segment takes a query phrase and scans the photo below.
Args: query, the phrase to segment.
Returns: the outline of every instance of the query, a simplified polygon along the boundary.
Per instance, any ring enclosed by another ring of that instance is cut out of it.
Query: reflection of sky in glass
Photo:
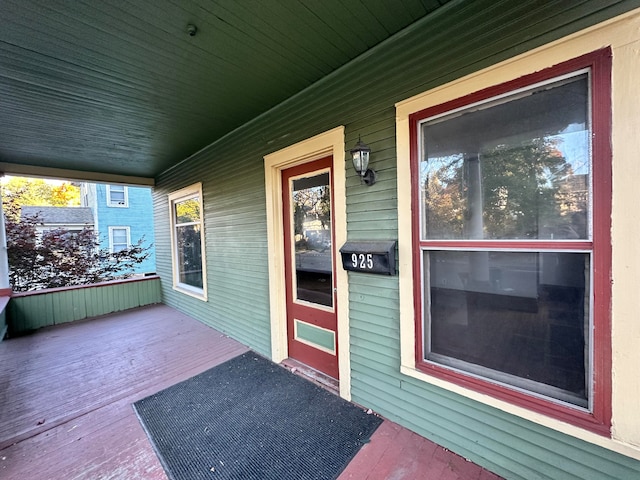
[[[437,171],[446,166],[447,166],[447,174],[453,175],[456,169],[461,167],[464,158],[462,154],[456,154],[443,157],[425,158],[420,163],[420,181],[423,186],[427,178],[433,178]],[[440,175],[438,178],[443,188],[447,186],[446,177]]]
[[[558,148],[568,163],[572,166],[574,174],[589,174],[589,130],[585,129],[584,124],[571,124],[561,133],[553,138],[559,140],[557,144]]]
[[[558,149],[566,160],[572,167],[574,175],[589,174],[590,168],[589,130],[585,129],[583,124],[571,124],[567,128],[557,135],[546,137],[551,141],[555,143]],[[423,185],[426,179],[432,177],[440,169],[445,166],[449,166],[451,169],[459,168],[463,160],[463,154],[456,154],[443,157],[425,158],[420,163],[420,180]],[[443,186],[446,186],[445,178],[438,176]],[[447,173],[453,173],[450,169]]]

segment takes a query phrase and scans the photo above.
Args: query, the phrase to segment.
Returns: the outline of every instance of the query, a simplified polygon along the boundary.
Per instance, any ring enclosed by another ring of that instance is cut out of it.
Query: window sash
[[[122,207],[126,207],[128,203],[127,187],[122,185],[107,185],[107,204],[110,206]]]
[[[199,224],[195,225],[177,225],[175,231],[176,238],[178,247],[176,251],[179,283],[195,288],[202,289],[203,285],[202,269],[201,234],[201,229]]]
[[[422,306],[421,362],[473,376],[483,381],[487,381],[588,411],[593,400],[593,340],[590,333],[593,329],[592,272],[592,256],[589,250],[568,250],[440,249],[421,248],[423,279]],[[474,280],[469,270],[473,265],[446,261],[447,254],[461,256],[484,255],[488,274],[485,282]],[[581,257],[587,261],[588,268],[569,275],[567,261],[574,263]],[[568,333],[576,337],[567,345],[550,342]],[[532,257],[535,262],[527,265],[514,263],[513,256]],[[562,296],[574,295],[583,291],[584,298],[563,302]],[[445,348],[434,348],[434,344],[453,334]],[[561,364],[559,353],[571,352],[567,364]],[[535,358],[535,364],[527,365],[520,361],[528,355]],[[556,256],[564,261],[560,268],[553,264]],[[573,385],[573,389],[560,387],[563,381]],[[500,322],[507,325],[496,333]],[[559,368],[564,370],[567,379],[561,377]],[[513,370],[520,370],[524,375],[514,375]],[[497,261],[490,260],[490,256],[498,257]],[[439,253],[446,258],[437,258]]]
[[[206,279],[205,239],[204,241],[202,191],[201,184],[199,183],[169,194],[169,208],[171,228],[173,276],[174,289],[203,300],[207,300]],[[178,205],[195,200],[198,201],[194,211],[188,212],[192,217],[192,221],[179,221]]]
[[[578,239],[591,241],[592,174],[591,143],[590,69],[580,70],[555,77],[509,92],[421,119],[417,123],[417,142],[420,202],[420,240],[425,242],[443,240],[513,241]],[[561,101],[564,97],[580,99],[579,94],[585,94],[586,104],[582,106],[575,100],[567,101],[560,109],[571,110],[565,121],[584,122],[583,131],[573,127],[570,133],[556,132],[546,122],[562,123],[543,108],[531,120],[520,112],[535,109],[536,102],[551,104]],[[545,210],[555,209],[559,214],[564,196],[564,202],[582,204],[582,212],[573,206],[573,223],[570,216],[545,218]],[[438,218],[438,211],[445,215],[441,220],[446,224],[458,226],[449,232],[430,232],[431,217]],[[535,228],[534,236],[499,227],[500,223],[523,223]],[[570,143],[576,151],[579,147],[587,150],[588,167],[584,170],[584,155],[571,155],[569,148],[560,156],[563,143]],[[586,200],[576,189],[581,176],[586,176]],[[500,170],[505,161],[520,156],[522,161],[510,164],[511,172]],[[431,135],[434,147],[426,139],[429,127],[436,130]],[[545,227],[543,220],[558,224],[553,228]],[[484,169],[493,170],[494,175],[484,177]],[[517,118],[523,118],[521,127],[513,126]],[[438,165],[440,160],[442,166],[434,173],[432,164]],[[479,140],[476,130],[488,136]],[[549,196],[551,182],[556,192]],[[496,123],[506,130],[494,130]],[[504,205],[499,205],[502,192]]]
[[[111,252],[117,252],[129,248],[130,242],[130,233],[128,227],[109,227],[110,237],[110,248]]]

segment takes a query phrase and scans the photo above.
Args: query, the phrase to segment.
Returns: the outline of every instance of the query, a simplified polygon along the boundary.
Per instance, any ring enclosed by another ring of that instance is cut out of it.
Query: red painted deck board
[[[0,342],[0,478],[7,480],[47,479],[52,480],[167,480],[166,476],[132,408],[133,402],[206,370],[248,350],[245,346],[167,306],[155,305],[85,321],[42,329],[32,335]],[[391,422],[385,421],[341,475],[340,479],[428,479],[494,480],[498,477]]]

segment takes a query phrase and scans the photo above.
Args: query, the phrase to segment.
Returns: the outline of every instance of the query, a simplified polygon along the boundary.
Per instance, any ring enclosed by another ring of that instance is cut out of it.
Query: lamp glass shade
[[[364,176],[364,175],[368,168],[370,152],[370,148],[359,140],[355,147],[350,151],[352,158],[354,168],[358,174]]]
[[[367,171],[369,160],[369,152],[365,151],[354,151],[352,154],[353,160],[353,164],[354,168],[359,175]]]

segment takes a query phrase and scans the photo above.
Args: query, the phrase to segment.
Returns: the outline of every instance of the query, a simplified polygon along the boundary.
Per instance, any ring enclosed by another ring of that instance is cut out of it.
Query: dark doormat
[[[319,480],[336,478],[383,420],[371,414],[252,352],[248,352],[194,377],[135,403],[134,407],[170,479],[174,480],[227,479]]]

